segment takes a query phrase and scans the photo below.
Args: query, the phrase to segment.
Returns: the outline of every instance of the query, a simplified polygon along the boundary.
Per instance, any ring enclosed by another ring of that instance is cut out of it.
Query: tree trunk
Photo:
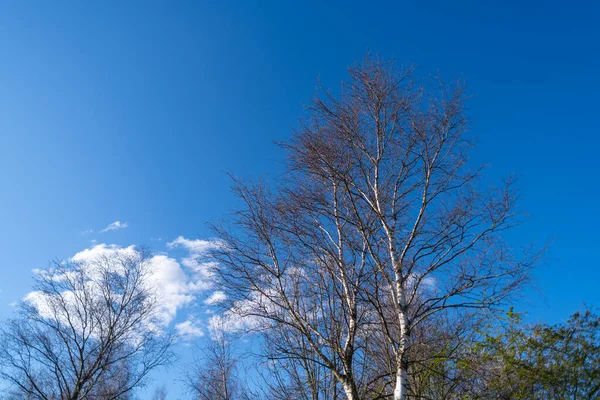
[[[406,400],[407,396],[408,388],[408,375],[405,361],[401,363],[403,364],[398,369],[396,375],[396,383],[394,393],[394,400]]]
[[[398,282],[397,286],[399,301],[399,307],[400,313],[399,317],[400,327],[400,345],[399,352],[400,360],[397,366],[396,379],[396,383],[394,393],[394,400],[406,400],[408,392],[408,357],[407,353],[409,345],[410,335],[410,330],[408,318],[406,312],[406,300],[402,284]]]
[[[343,384],[343,387],[347,400],[359,400],[358,391],[354,382],[347,382]]]

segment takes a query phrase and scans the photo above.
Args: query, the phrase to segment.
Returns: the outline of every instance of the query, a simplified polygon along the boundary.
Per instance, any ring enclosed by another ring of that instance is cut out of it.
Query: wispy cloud
[[[195,318],[191,317],[183,322],[176,324],[175,328],[179,336],[184,340],[190,340],[196,337],[204,336],[204,332]]]
[[[226,300],[227,298],[226,294],[222,291],[216,291],[204,301],[204,304],[209,305],[214,305],[222,302]]]
[[[173,249],[179,247],[187,249],[191,254],[199,256],[202,255],[206,255],[209,251],[223,246],[222,242],[215,240],[201,240],[199,239],[195,240],[187,239],[181,236],[180,236],[171,242],[167,243],[168,249]]]
[[[107,227],[100,231],[102,233],[110,231],[116,231],[114,230],[124,229],[128,227],[128,223],[126,222],[122,222],[117,220],[117,221],[114,222],[108,225]]]
[[[188,251],[188,256],[181,259],[181,264],[208,280],[212,278],[215,265],[214,261],[212,261],[209,255],[210,251],[221,248],[225,246],[224,242],[215,239],[211,240],[202,240],[198,239],[194,240],[188,239],[180,236],[171,242],[167,243],[167,247],[171,250],[178,248],[182,248]]]

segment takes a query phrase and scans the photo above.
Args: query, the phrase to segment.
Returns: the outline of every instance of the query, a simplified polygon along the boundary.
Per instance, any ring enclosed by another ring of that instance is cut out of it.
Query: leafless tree
[[[256,398],[249,393],[246,386],[239,377],[237,368],[238,360],[234,354],[231,335],[224,331],[218,329],[213,331],[212,337],[202,346],[198,348],[198,356],[189,372],[185,375],[185,383],[193,399],[200,400],[247,400]]]
[[[319,94],[309,108],[310,114],[290,141],[282,145],[289,151],[288,173],[272,185],[237,183],[235,190],[246,207],[234,215],[232,225],[215,229],[228,245],[216,252],[221,280],[230,299],[228,315],[236,315],[254,330],[288,329],[301,338],[310,359],[329,371],[343,388],[348,399],[392,397],[397,400],[412,397],[410,372],[419,361],[411,350],[421,345],[412,333],[439,316],[449,320],[481,317],[481,313],[500,307],[525,281],[537,254],[516,255],[503,241],[502,232],[516,225],[514,181],[510,179],[498,188],[482,190],[481,168],[469,169],[467,151],[471,144],[466,138],[465,96],[462,85],[414,85],[411,69],[398,72],[391,64],[367,58],[360,66],[349,69],[350,81],[342,86],[341,95]],[[392,356],[392,363],[379,374],[391,378],[391,385],[378,394],[370,393],[369,378],[374,378],[371,345]]]
[[[337,400],[345,397],[338,381],[328,368],[324,367],[319,361],[314,359],[312,350],[303,336],[297,335],[295,331],[279,325],[278,328],[264,332],[263,336],[259,367],[266,398],[273,400],[284,400],[288,399],[305,400],[315,400],[324,399]]]
[[[148,278],[152,265],[146,251],[134,249],[130,252],[101,256],[92,260],[59,262],[37,273],[35,289],[22,303],[19,315],[7,323],[1,333],[0,354],[1,376],[13,385],[13,390],[25,398],[42,400],[113,399],[127,399],[135,387],[142,385],[147,374],[157,367],[171,362],[173,356],[170,350],[171,336],[161,333],[158,317],[158,304]]]
[[[166,400],[167,398],[167,393],[168,393],[166,388],[164,385],[155,389],[155,390],[152,397],[153,400]]]
[[[359,398],[357,358],[364,356],[357,343],[361,321],[368,317],[369,310],[360,306],[360,291],[368,277],[367,253],[355,231],[344,222],[337,206],[330,210],[325,207],[330,199],[328,193],[318,187],[298,188],[297,192],[287,191],[285,197],[278,197],[262,186],[240,186],[236,189],[249,208],[238,215],[239,226],[245,230],[244,238],[240,240],[229,231],[219,230],[219,234],[229,246],[215,255],[220,261],[219,273],[228,292],[230,304],[229,317],[238,317],[252,329],[267,332],[274,330],[289,330],[286,334],[302,336],[301,347],[285,349],[290,360],[310,356],[310,360],[331,372],[351,400]]]

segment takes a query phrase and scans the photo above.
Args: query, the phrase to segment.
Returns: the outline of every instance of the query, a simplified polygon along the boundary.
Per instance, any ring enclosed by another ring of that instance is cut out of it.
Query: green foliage
[[[471,393],[469,398],[480,399],[600,399],[600,317],[590,309],[573,314],[565,323],[552,326],[541,324],[530,326],[523,325],[521,316],[510,310],[505,323],[500,330],[492,334],[486,334],[483,341],[472,347],[471,355],[462,367],[471,369],[478,376],[471,384]]]

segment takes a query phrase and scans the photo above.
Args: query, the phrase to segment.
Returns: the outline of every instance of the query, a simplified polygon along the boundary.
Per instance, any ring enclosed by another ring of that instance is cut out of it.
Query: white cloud
[[[209,251],[219,248],[223,246],[223,242],[216,240],[202,240],[198,239],[194,240],[187,239],[181,236],[180,236],[171,242],[167,243],[168,249],[178,248],[178,247],[187,249],[191,255],[201,256],[202,255],[207,255]]]
[[[225,293],[221,291],[214,291],[211,296],[207,298],[204,302],[204,304],[209,305],[214,305],[219,303],[222,302],[227,299],[227,297]]]
[[[221,332],[236,333],[258,329],[269,323],[267,319],[259,317],[254,311],[259,307],[263,309],[268,308],[273,309],[274,305],[263,296],[253,292],[248,299],[235,302],[232,308],[219,315],[212,316],[209,321],[209,328],[213,336],[217,333]]]
[[[107,227],[100,231],[102,233],[110,231],[116,231],[114,230],[124,229],[128,227],[128,223],[126,222],[122,222],[118,220],[108,225]]]
[[[100,243],[102,244],[97,244],[90,248],[80,251],[70,258],[70,260],[76,262],[89,263],[97,259],[102,256],[111,257],[109,256],[124,255],[133,255],[137,251],[134,245],[126,247],[122,247],[114,244],[110,244]]]
[[[216,316],[212,313],[207,314],[205,309],[226,299],[225,293],[214,287],[213,272],[216,264],[207,257],[209,251],[225,245],[217,240],[191,240],[180,236],[166,245],[170,250],[183,249],[184,253],[176,256],[170,251],[166,253],[154,253],[149,259],[148,287],[152,288],[159,300],[158,325],[151,323],[147,328],[161,330],[170,326],[181,311],[193,307],[202,307],[199,315],[203,318],[192,317],[183,322],[173,325],[181,337],[187,340],[204,335],[209,326],[208,318]],[[123,256],[137,256],[139,251],[134,245],[126,246],[103,243],[94,243],[89,247],[78,252],[67,260],[75,262],[93,277],[98,258],[107,258]],[[42,315],[52,317],[51,302],[53,301],[40,292],[33,291],[27,294],[22,300],[36,307]],[[229,313],[223,316],[229,325],[227,330],[238,330],[249,323]],[[35,269],[34,273],[47,275],[58,282],[66,278],[64,274],[52,269]],[[117,221],[102,231],[107,231],[124,228],[128,224]],[[75,297],[75,293],[64,293],[65,298]],[[115,263],[115,272],[119,273],[119,264]],[[217,320],[211,322],[214,327]]]
[[[184,340],[190,340],[196,337],[204,336],[204,332],[196,319],[190,316],[186,321],[176,324],[175,328],[179,336]]]
[[[408,287],[412,290],[415,284],[419,284],[418,289],[421,292],[432,292],[436,290],[438,285],[437,286],[437,281],[435,277],[431,276],[423,276],[417,273],[411,273],[408,278]]]
[[[157,292],[157,298],[159,299],[161,308],[161,317],[167,326],[174,318],[178,310],[191,303],[196,298],[196,294],[202,289],[202,285],[184,272],[177,260],[164,255],[158,255],[151,258],[152,267],[152,274],[149,278]]]
[[[209,289],[212,285],[200,272],[186,270],[180,261],[167,255],[160,254],[152,256],[149,260],[149,267],[148,283],[159,300],[159,316],[162,323],[166,327],[175,317],[177,312],[194,301],[198,295]],[[117,245],[101,243],[80,251],[69,259],[80,264],[80,268],[87,268],[93,275],[94,261],[101,257],[122,256],[133,256],[138,251],[135,246],[122,247]],[[44,305],[47,299],[39,292],[30,292],[23,300],[37,307],[43,315],[49,315]],[[53,270],[43,270],[35,269],[34,274],[53,274]],[[64,276],[56,275],[52,279],[61,280]]]
[[[65,291],[60,294],[60,301],[56,301],[59,297],[53,294],[45,293],[41,291],[34,291],[27,294],[23,299],[24,302],[36,308],[39,313],[42,317],[51,319],[55,318],[62,324],[70,324],[82,330],[82,323],[81,319],[75,318],[70,321],[67,317],[67,313],[58,310],[63,310],[63,303],[68,311],[69,309],[68,315],[75,315],[77,307],[76,292],[72,291]]]
[[[180,236],[171,242],[167,243],[167,247],[172,250],[178,248],[186,249],[189,254],[181,259],[181,264],[203,278],[204,282],[209,282],[212,280],[216,263],[210,259],[209,255],[210,251],[220,249],[224,247],[224,242],[217,240],[191,240]],[[206,290],[211,287],[205,287]]]
[[[209,319],[209,326],[211,330],[211,334],[219,331],[233,333],[249,332],[261,330],[272,326],[272,322],[270,318],[263,317],[263,315],[271,316],[275,316],[279,319],[284,320],[291,318],[286,310],[282,308],[281,303],[276,299],[281,298],[281,294],[276,290],[272,288],[264,288],[261,290],[251,290],[249,294],[244,299],[235,301],[228,310],[219,315],[215,315]],[[301,268],[295,268],[289,267],[282,277],[282,284],[287,294],[288,298],[301,304],[305,302],[301,294],[295,298],[293,292],[298,282],[307,282],[310,278],[305,270]],[[323,317],[321,313],[313,313],[312,318],[318,319]]]

